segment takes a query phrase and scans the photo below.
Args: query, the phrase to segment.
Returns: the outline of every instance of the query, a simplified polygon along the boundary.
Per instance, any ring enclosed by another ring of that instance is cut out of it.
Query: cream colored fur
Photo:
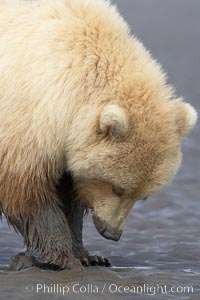
[[[127,215],[136,200],[154,194],[170,183],[176,173],[181,161],[181,153],[180,148],[182,139],[196,123],[196,111],[189,105],[184,103],[181,99],[177,100],[172,87],[166,84],[166,76],[159,65],[139,41],[131,35],[128,26],[113,6],[106,0],[52,0],[26,1],[8,0],[0,2],[0,185],[0,197],[4,211],[9,216],[16,217],[25,214],[33,214],[51,202],[56,203],[54,187],[64,170],[70,170],[73,175],[78,193],[85,205],[94,209],[94,214],[115,228],[122,229]],[[120,198],[113,193],[113,187],[121,190]]]
[[[103,112],[102,112],[100,120],[99,125],[100,132],[104,134],[104,135],[108,134],[112,135],[116,138],[117,136],[122,137],[123,137],[127,134],[128,130],[129,123],[128,116],[127,112],[123,110],[120,106],[116,105],[106,105]]]

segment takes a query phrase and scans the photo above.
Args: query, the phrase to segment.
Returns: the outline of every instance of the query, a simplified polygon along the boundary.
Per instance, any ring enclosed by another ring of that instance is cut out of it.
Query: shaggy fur
[[[166,77],[161,68],[136,38],[131,36],[127,25],[113,6],[106,0],[42,0],[34,1],[0,0],[0,190],[0,197],[2,209],[7,218],[22,234],[28,247],[39,250],[47,261],[67,268],[71,267],[75,256],[88,255],[82,244],[82,221],[84,208],[88,207],[94,209],[94,223],[101,234],[108,238],[119,236],[116,232],[121,232],[128,213],[136,200],[154,194],[171,182],[180,164],[181,158],[180,146],[182,139],[196,123],[197,115],[194,109],[180,99],[176,99],[172,87],[166,84]],[[73,177],[74,187],[65,188],[69,182]],[[75,198],[82,199],[76,202]]]

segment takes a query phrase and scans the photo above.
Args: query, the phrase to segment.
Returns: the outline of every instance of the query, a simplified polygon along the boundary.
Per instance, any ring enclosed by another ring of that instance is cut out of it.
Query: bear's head
[[[93,220],[96,227],[100,234],[109,239],[116,240],[120,238],[124,225],[126,219],[134,203],[139,199],[144,199],[158,192],[170,183],[175,175],[180,165],[181,159],[181,152],[180,148],[182,139],[192,128],[195,124],[197,119],[197,114],[192,106],[179,100],[166,103],[154,105],[151,101],[141,104],[133,104],[128,108],[119,104],[106,104],[99,109],[99,113],[95,116],[94,109],[91,105],[81,111],[82,117],[78,117],[77,124],[74,124],[79,137],[74,144],[73,150],[69,156],[69,165],[74,177],[77,191],[81,200],[85,206],[93,210]]]
[[[115,10],[100,14],[98,9],[95,16],[92,9],[93,14],[91,18],[87,18],[87,31],[84,26],[84,36],[78,26],[77,47],[73,57],[77,57],[76,64],[72,65],[70,76],[75,75],[69,84],[71,85],[66,97],[71,97],[67,106],[68,112],[67,136],[65,140],[67,167],[72,174],[75,183],[75,187],[80,199],[85,206],[93,210],[93,220],[98,231],[105,237],[109,239],[118,240],[122,232],[126,218],[136,200],[146,198],[158,192],[170,183],[177,172],[181,162],[181,141],[196,123],[197,114],[192,106],[176,98],[173,87],[169,86],[166,81],[166,76],[161,67],[139,41],[130,35],[127,25]]]

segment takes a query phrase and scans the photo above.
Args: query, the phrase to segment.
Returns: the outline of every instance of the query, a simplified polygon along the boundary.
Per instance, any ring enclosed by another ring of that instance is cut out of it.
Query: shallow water
[[[165,285],[169,288],[173,286],[193,286],[193,292],[176,294],[170,293],[165,294],[157,293],[152,297],[153,293],[146,293],[135,295],[134,299],[153,299],[200,299],[200,263],[199,259],[200,247],[200,161],[200,124],[185,141],[183,147],[183,163],[178,175],[172,185],[160,194],[145,201],[141,201],[136,204],[129,218],[123,235],[118,243],[103,239],[95,230],[90,217],[85,221],[84,238],[86,247],[93,253],[110,257],[114,263],[112,268],[91,267],[80,273],[43,271],[33,268],[16,273],[0,271],[0,283],[1,299],[26,299],[27,295],[36,299],[50,298],[43,293],[36,293],[35,288],[37,283],[67,283],[72,288],[73,284],[78,282],[83,284],[92,283],[97,285],[100,289],[106,284],[104,292],[98,292],[97,296],[102,299],[111,299],[117,296],[125,298],[134,296],[130,293],[111,293],[109,286],[114,283],[118,285],[143,285],[150,286]],[[182,95],[200,111],[199,63],[200,59],[200,41],[199,36],[200,20],[199,16],[200,4],[199,0],[170,0],[166,1],[154,0],[117,0],[116,2],[136,33],[164,66],[169,75],[169,81],[177,87],[177,94]],[[22,250],[23,243],[13,230],[9,230],[5,222],[0,225],[0,261],[1,269],[9,263],[9,258]],[[71,299],[72,294],[80,299],[85,299],[96,294],[89,291],[77,294],[71,289],[67,299]],[[56,299],[64,298],[60,293],[50,295]]]

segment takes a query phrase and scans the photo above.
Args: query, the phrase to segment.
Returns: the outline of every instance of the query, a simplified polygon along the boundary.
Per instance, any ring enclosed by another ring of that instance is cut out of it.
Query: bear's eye
[[[121,188],[113,187],[112,186],[112,191],[114,195],[118,197],[122,197],[123,193],[123,190]]]

